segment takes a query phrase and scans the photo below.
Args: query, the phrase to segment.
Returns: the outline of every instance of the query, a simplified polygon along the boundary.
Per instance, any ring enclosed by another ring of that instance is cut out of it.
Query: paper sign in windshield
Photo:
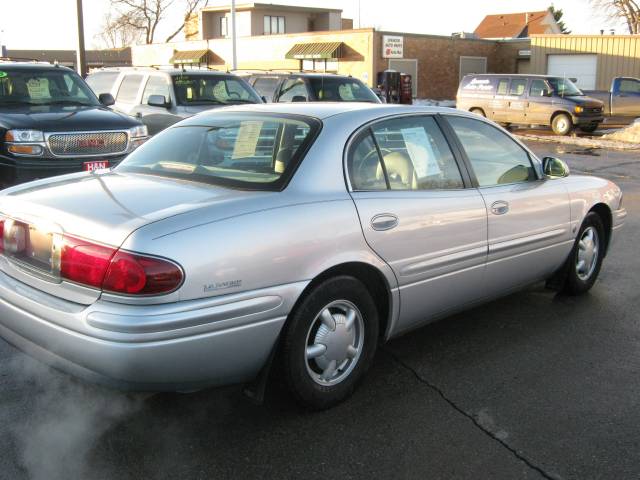
[[[233,159],[250,157],[255,156],[257,144],[263,123],[262,121],[246,121],[241,123],[237,136],[232,156]]]
[[[418,178],[423,178],[429,176],[441,174],[441,171],[436,156],[428,136],[423,127],[413,127],[401,129],[401,133],[408,153],[414,166],[415,171]]]
[[[49,83],[47,79],[43,78],[31,78],[27,83],[27,88],[31,99],[44,99],[50,97],[49,87]]]

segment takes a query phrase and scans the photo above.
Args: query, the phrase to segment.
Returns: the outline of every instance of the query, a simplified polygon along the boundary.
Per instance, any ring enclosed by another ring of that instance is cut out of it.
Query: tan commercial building
[[[612,79],[618,76],[624,76],[640,78],[640,35],[532,35],[531,40],[531,73],[559,75],[577,79],[578,86],[584,89],[609,89]]]

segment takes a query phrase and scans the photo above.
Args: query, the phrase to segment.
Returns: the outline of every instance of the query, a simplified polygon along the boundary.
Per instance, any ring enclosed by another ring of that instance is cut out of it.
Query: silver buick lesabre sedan
[[[297,400],[314,410],[330,407],[350,395],[371,364],[378,344],[441,317],[542,280],[570,294],[582,294],[593,286],[608,250],[625,217],[620,187],[600,178],[569,174],[566,164],[555,158],[540,159],[505,131],[485,119],[456,110],[369,104],[291,104],[232,107],[202,114],[176,124],[140,147],[115,169],[68,175],[14,187],[0,193],[0,334],[12,344],[54,366],[80,376],[126,388],[150,391],[182,391],[235,382],[250,382],[276,368]]]

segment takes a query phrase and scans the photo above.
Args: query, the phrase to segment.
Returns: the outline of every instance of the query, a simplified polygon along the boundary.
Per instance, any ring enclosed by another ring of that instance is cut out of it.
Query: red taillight
[[[98,288],[101,287],[111,259],[116,252],[116,249],[96,244],[73,237],[65,236],[61,254],[61,268],[60,273],[63,278],[79,283]]]
[[[122,251],[118,251],[111,261],[111,264],[103,283],[103,290],[120,293],[148,295],[166,293],[174,290],[180,286],[183,277],[182,270],[172,262],[162,259],[134,254]]]
[[[61,256],[61,277],[79,283],[102,289],[109,292],[133,295],[149,295],[167,293],[172,291],[179,287],[183,278],[182,270],[172,262],[162,259],[135,254],[96,244],[75,238],[65,236]]]

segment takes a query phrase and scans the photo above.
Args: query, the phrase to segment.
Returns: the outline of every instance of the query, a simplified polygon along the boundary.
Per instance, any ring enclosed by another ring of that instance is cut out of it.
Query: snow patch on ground
[[[516,136],[522,140],[531,141],[529,140],[551,143],[573,145],[588,148],[596,148],[620,150],[640,150],[640,142],[636,143],[624,141],[604,139],[603,137],[597,138],[562,136],[549,136],[530,134],[516,135]]]
[[[611,133],[603,135],[603,139],[615,141],[635,143],[636,144],[640,144],[640,119],[637,119],[634,123],[627,127]]]

